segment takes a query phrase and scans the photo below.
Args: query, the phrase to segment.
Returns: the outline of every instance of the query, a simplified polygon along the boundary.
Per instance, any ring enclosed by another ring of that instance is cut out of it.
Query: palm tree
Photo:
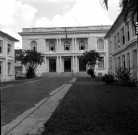
[[[128,21],[126,20],[131,19],[134,26],[136,27],[135,20],[135,16],[137,15],[137,11],[138,7],[137,0],[120,0],[120,5],[119,5],[121,9],[123,12],[124,21]],[[108,9],[108,0],[103,0],[104,6],[105,4],[107,11]]]

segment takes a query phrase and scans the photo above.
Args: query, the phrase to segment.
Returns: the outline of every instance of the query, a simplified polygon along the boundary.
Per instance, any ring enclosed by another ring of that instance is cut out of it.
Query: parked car
[[[23,75],[21,71],[17,71],[15,76],[18,78],[24,77],[23,76]]]

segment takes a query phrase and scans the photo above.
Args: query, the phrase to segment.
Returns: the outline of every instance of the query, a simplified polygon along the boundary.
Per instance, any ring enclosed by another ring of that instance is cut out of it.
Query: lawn
[[[136,131],[136,117],[138,113],[137,112],[137,101],[136,96],[137,98],[138,89],[136,88],[118,86],[106,85],[102,83],[100,83],[99,79],[95,78],[96,79],[88,78],[78,78],[77,80],[63,99],[58,107],[51,117],[48,122],[45,123],[45,129],[42,135],[136,135],[138,131],[138,128]]]

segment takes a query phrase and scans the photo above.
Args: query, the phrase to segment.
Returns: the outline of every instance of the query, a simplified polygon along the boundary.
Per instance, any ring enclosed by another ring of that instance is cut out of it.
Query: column
[[[58,37],[57,39],[57,43],[56,52],[59,52],[59,48],[58,45],[59,47],[58,41]]]
[[[132,56],[133,54],[132,53],[132,49],[130,47],[130,69],[131,69],[133,65],[132,61],[134,60],[132,58],[134,57]]]
[[[7,52],[7,47],[8,49],[7,44],[8,44],[7,41],[8,40],[4,41],[3,47],[4,45],[5,47],[5,53],[4,51],[5,55],[4,66],[5,66],[4,73],[5,71],[4,75],[3,73],[4,81],[7,81],[8,77],[8,62],[7,64],[8,60],[7,57],[8,59]]]
[[[74,50],[75,53],[77,50],[76,43],[77,45],[76,39],[75,37],[75,39]]]
[[[76,51],[75,50],[74,45],[74,38],[72,38],[72,52]]]
[[[77,56],[74,57],[76,57],[75,60],[75,69],[77,72],[78,68],[77,59]]]
[[[88,37],[88,41],[87,50],[90,50],[90,37]]]
[[[74,56],[72,56],[73,60],[73,72],[75,67],[74,62]]]
[[[56,72],[60,73],[59,72],[59,57],[57,55],[56,64]]]
[[[61,48],[61,39],[59,39],[59,51],[60,53],[62,49]]]
[[[61,57],[61,55],[59,61],[60,65],[59,72],[62,72],[62,62],[61,59],[62,61]]]
[[[49,51],[47,49],[46,38],[45,41],[45,48],[44,52],[45,52]]]
[[[126,53],[124,54],[125,58],[125,66],[127,69],[127,54]]]
[[[47,59],[45,55],[45,70],[47,73]]]

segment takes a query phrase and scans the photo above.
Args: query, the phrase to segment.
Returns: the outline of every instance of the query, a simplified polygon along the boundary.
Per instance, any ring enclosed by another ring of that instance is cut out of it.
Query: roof
[[[0,36],[2,36],[6,37],[12,41],[17,42],[19,42],[19,40],[17,40],[17,39],[13,37],[8,34],[1,31],[0,32]]]
[[[23,28],[21,33],[20,31],[19,34],[20,35],[22,36],[28,34],[26,35],[30,34],[28,35],[32,34],[33,35],[39,34],[37,35],[44,34],[44,35],[51,34],[61,34],[67,32],[68,34],[71,33],[71,34],[74,33],[84,33],[88,32],[86,33],[91,32],[104,32],[104,33],[108,31],[109,30],[111,26],[109,25],[99,25],[95,26],[83,26],[79,27],[81,26],[77,27],[52,27],[46,28],[42,27],[30,28]]]

